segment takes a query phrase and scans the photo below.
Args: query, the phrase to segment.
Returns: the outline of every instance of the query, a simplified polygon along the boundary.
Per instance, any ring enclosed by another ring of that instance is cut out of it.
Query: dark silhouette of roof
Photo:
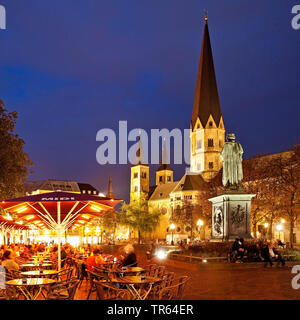
[[[204,33],[200,61],[195,94],[193,111],[191,123],[193,129],[199,116],[199,118],[202,124],[204,128],[205,127],[211,114],[217,126],[219,126],[220,120],[222,115],[218,92],[216,79],[211,46],[208,25],[206,20],[204,29]]]
[[[173,171],[170,166],[169,164],[160,164],[159,169],[158,167],[157,171],[161,171],[168,170]]]

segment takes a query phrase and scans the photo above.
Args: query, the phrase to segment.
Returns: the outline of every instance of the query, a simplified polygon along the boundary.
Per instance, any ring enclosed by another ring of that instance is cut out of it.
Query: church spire
[[[109,177],[108,192],[106,196],[109,198],[110,198],[114,199],[114,195],[112,186],[112,182],[111,177]]]
[[[206,127],[208,120],[211,114],[217,126],[219,126],[222,115],[218,92],[216,79],[213,58],[211,45],[208,26],[207,10],[205,13],[205,22],[204,31],[200,61],[195,94],[193,111],[191,125],[193,130],[198,118],[200,121],[203,127]]]
[[[134,165],[148,165],[145,162],[143,150],[142,146],[141,137],[142,136],[139,136],[138,141],[138,145],[136,153],[136,159]]]
[[[162,155],[160,163],[160,165],[157,171],[168,170],[172,170],[170,166],[168,157],[166,143],[165,139],[163,140],[162,149]]]

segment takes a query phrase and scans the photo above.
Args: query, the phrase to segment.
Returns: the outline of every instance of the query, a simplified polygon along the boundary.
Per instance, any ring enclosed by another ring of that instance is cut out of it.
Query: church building
[[[207,20],[206,16],[205,22],[203,39],[192,115],[190,125],[191,152],[190,157],[190,173],[185,174],[179,181],[174,181],[173,176],[173,170],[166,160],[166,148],[163,144],[163,151],[162,160],[160,165],[156,172],[156,186],[149,186],[149,166],[140,161],[142,150],[141,142],[139,141],[137,156],[138,162],[131,167],[131,178],[130,197],[131,201],[140,197],[141,193],[148,195],[149,205],[157,207],[161,210],[162,216],[160,224],[153,236],[154,239],[166,239],[171,233],[169,226],[174,220],[174,214],[181,211],[188,203],[196,206],[199,202],[203,193],[207,191],[209,181],[216,176],[222,166],[222,161],[220,156],[225,140],[225,129],[219,97]],[[187,239],[192,228],[191,224],[179,223],[174,231],[176,240]],[[210,234],[207,230],[206,237]]]

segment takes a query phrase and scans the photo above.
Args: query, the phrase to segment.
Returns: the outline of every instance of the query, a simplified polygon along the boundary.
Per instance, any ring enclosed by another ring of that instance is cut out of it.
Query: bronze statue
[[[223,186],[228,188],[237,189],[241,186],[241,182],[243,178],[242,159],[243,149],[240,143],[236,141],[235,133],[227,133],[227,141],[225,144],[221,153],[221,157],[223,161],[223,175],[222,180]]]

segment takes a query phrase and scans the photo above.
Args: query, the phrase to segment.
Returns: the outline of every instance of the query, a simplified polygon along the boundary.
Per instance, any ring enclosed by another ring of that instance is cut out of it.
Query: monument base
[[[251,200],[256,194],[249,194],[241,192],[242,193],[231,193],[233,194],[226,193],[210,199],[208,200],[212,202],[212,241],[229,241],[234,240],[237,238],[243,238],[244,240],[248,240],[252,239],[251,232]]]

